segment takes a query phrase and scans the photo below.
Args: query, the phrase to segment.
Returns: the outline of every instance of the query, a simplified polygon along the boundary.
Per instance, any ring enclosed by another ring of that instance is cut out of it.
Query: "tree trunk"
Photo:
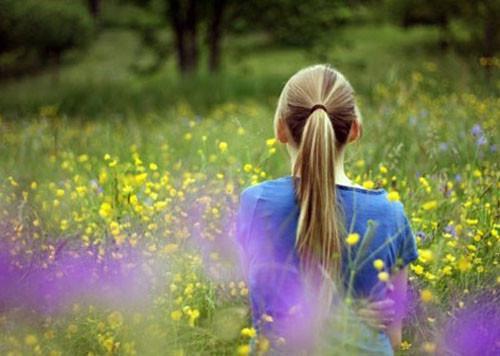
[[[492,73],[492,64],[491,62],[493,58],[495,51],[495,43],[496,41],[495,37],[497,36],[496,29],[496,22],[493,16],[489,16],[485,22],[484,35],[483,52],[483,56],[487,58],[487,64],[485,67],[486,75],[486,79],[489,83],[491,81]]]
[[[184,35],[184,25],[181,16],[181,5],[179,0],[169,0],[168,13],[173,32],[174,32],[176,52],[178,65],[179,69],[182,74],[185,70],[186,64],[185,56]]]
[[[168,16],[175,36],[175,45],[177,54],[178,68],[183,75],[191,73],[196,70],[198,62],[198,49],[196,37],[197,33],[196,29],[198,20],[197,17],[196,0],[189,0],[187,4],[187,8],[182,4],[182,0],[169,0]]]
[[[207,34],[208,38],[209,54],[209,70],[212,72],[217,72],[220,68],[220,54],[221,50],[222,28],[223,17],[226,4],[226,0],[213,0],[212,15],[210,22],[209,30]]]
[[[96,18],[99,16],[100,12],[100,0],[88,0],[88,2],[89,10],[93,17]]]
[[[185,22],[186,26],[186,38],[185,36],[186,44],[187,73],[195,72],[198,62],[198,54],[197,31],[197,15],[196,0],[189,0],[187,9]]]

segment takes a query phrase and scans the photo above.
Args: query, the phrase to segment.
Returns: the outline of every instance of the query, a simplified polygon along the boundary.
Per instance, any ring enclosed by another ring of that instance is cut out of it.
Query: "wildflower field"
[[[140,355],[144,354],[193,355],[246,355],[255,332],[250,323],[247,286],[243,280],[235,251],[235,216],[240,192],[248,185],[290,174],[286,149],[274,140],[272,126],[274,98],[268,102],[256,100],[231,101],[215,105],[202,115],[188,102],[180,102],[163,112],[129,118],[111,117],[107,120],[76,120],[61,111],[57,105],[40,105],[38,112],[13,120],[5,113],[0,120],[0,353],[4,355]],[[497,145],[500,101],[496,95],[477,95],[466,90],[437,92],[436,65],[429,61],[405,77],[375,84],[366,96],[359,96],[364,128],[362,141],[349,145],[345,163],[347,176],[368,189],[386,188],[390,199],[402,201],[416,236],[420,257],[410,267],[410,292],[416,297],[405,321],[401,354],[499,354],[499,267],[499,171]],[[259,339],[259,354],[265,354],[269,344]]]

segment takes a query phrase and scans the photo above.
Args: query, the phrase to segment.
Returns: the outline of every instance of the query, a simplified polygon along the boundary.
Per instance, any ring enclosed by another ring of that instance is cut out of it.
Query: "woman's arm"
[[[363,307],[357,310],[358,315],[370,326],[378,330],[386,332],[390,339],[394,350],[398,349],[402,340],[402,320],[406,312],[407,272],[406,266],[393,275],[391,278],[389,291],[385,299],[368,303]]]
[[[395,301],[395,315],[394,319],[387,327],[386,331],[391,341],[394,351],[398,350],[402,341],[402,321],[406,312],[406,299],[407,291],[408,271],[408,267],[406,266],[395,273],[391,279],[393,286],[393,290],[389,293],[388,297]]]

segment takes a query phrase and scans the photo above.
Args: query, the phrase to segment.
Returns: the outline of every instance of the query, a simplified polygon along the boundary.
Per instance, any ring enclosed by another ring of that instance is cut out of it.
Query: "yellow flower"
[[[427,353],[434,354],[436,350],[436,344],[431,342],[424,342],[422,346],[422,349]]]
[[[271,147],[276,143],[276,139],[275,138],[271,138],[266,140],[266,145],[269,147]]]
[[[414,267],[412,264],[411,268],[415,273],[415,274],[419,275],[423,274],[424,270],[423,266],[419,265],[415,265]]]
[[[421,291],[420,295],[420,299],[425,303],[431,302],[433,299],[433,295],[431,291],[427,289],[425,289]]]
[[[405,340],[402,341],[400,346],[402,351],[405,351],[410,349],[412,345],[412,344]]]
[[[250,354],[250,346],[248,345],[239,345],[237,349],[237,355],[240,356],[245,356]]]
[[[383,282],[385,282],[389,281],[389,277],[390,277],[388,272],[383,271],[378,273],[378,279]]]
[[[184,137],[185,140],[188,141],[192,139],[192,133],[189,132],[185,134]]]
[[[252,170],[252,165],[247,163],[247,164],[244,165],[243,170],[248,173],[250,173]]]
[[[358,242],[360,237],[358,233],[351,233],[347,236],[346,241],[350,246],[354,245]]]
[[[139,186],[145,182],[147,178],[148,173],[141,173],[143,174],[139,174],[135,175],[135,182],[137,186]]]
[[[195,310],[190,310],[188,311],[189,319],[189,324],[192,328],[193,327],[196,320],[200,315],[200,313],[198,309],[193,309]]]
[[[114,341],[112,337],[108,337],[110,338],[106,338],[102,343],[103,347],[110,353],[112,352],[115,344],[114,345]]]
[[[424,263],[428,263],[432,261],[433,259],[433,253],[431,250],[427,249],[420,249],[419,252],[419,260]]]
[[[164,253],[169,254],[174,252],[178,250],[178,245],[173,243],[169,243],[164,246],[163,251]]]
[[[60,225],[60,229],[63,231],[67,230],[69,225],[68,221],[64,219],[62,221],[61,219]]]
[[[433,201],[429,201],[423,204],[422,207],[425,210],[430,210],[435,209],[438,205],[437,201],[435,200],[431,200]]]
[[[221,152],[225,152],[228,148],[228,144],[225,142],[223,141],[219,143],[218,147]]]
[[[389,201],[398,201],[400,200],[400,196],[398,192],[396,191],[392,191],[390,192],[389,192],[387,196]]]
[[[251,338],[255,336],[256,334],[256,330],[252,327],[250,328],[244,328],[241,330],[241,334],[242,336]]]
[[[369,180],[368,180],[364,182],[363,183],[363,187],[367,189],[373,189],[375,185],[373,181]]]
[[[182,312],[179,310],[174,310],[176,311],[172,311],[170,315],[172,320],[177,321],[179,321],[182,317]]]
[[[30,334],[25,337],[25,344],[29,346],[33,346],[37,344],[38,343],[38,339],[36,335],[34,335]]]
[[[56,192],[56,196],[60,198],[61,196],[62,198],[65,194],[65,191],[62,189],[57,189]]]
[[[374,267],[378,270],[379,270],[379,271],[383,269],[385,264],[384,265],[384,261],[380,259],[376,259],[373,263]]]
[[[462,256],[458,262],[458,268],[461,272],[465,272],[472,268],[472,266],[468,258]]]
[[[100,216],[104,218],[106,218],[110,216],[112,212],[112,208],[111,204],[107,203],[108,202],[103,202],[100,207],[99,212]]]
[[[257,343],[259,352],[260,352],[263,354],[264,354],[269,350],[270,346],[269,338],[268,340],[266,337],[260,336]]]
[[[84,154],[83,154],[78,157],[78,161],[81,163],[83,163],[87,161],[88,161],[89,157],[88,155]]]
[[[120,232],[120,228],[119,223],[115,222],[117,221],[112,221],[110,224],[110,230],[113,236],[117,236]]]
[[[158,168],[157,164],[154,163],[150,163],[149,168],[154,171],[156,171]]]

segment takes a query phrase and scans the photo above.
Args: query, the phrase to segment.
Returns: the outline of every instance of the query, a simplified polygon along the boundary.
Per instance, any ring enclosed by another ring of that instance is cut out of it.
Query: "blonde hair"
[[[279,99],[274,120],[275,133],[277,133],[278,121],[282,119],[293,141],[292,145],[298,148],[297,156],[293,169],[293,175],[301,177],[295,180],[296,193],[300,208],[295,244],[303,269],[308,270],[315,265],[328,277],[330,286],[337,290],[342,287],[340,280],[342,250],[341,237],[345,232],[342,209],[337,200],[335,185],[335,165],[337,156],[346,144],[352,124],[357,118],[360,123],[361,117],[355,101],[353,88],[341,73],[328,65],[319,64],[304,68],[291,77],[284,86]],[[333,290],[329,289],[327,298],[330,302]]]

